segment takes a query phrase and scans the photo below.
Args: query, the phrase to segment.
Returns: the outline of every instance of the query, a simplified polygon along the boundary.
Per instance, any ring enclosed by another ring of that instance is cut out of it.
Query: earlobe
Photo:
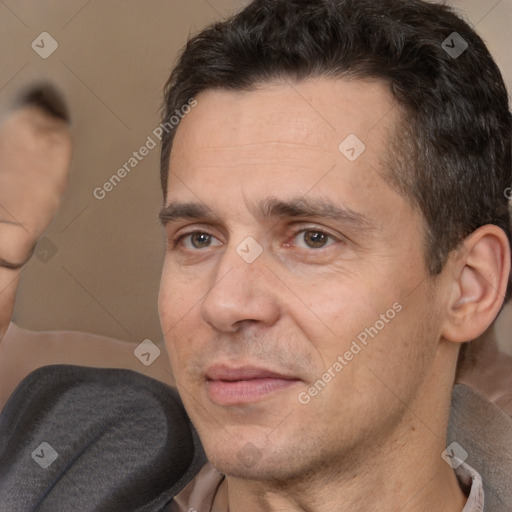
[[[461,343],[475,339],[483,333],[495,319],[503,303],[506,292],[510,270],[510,248],[506,234],[498,227],[494,225],[486,225],[477,229],[465,239],[460,249],[456,251],[454,258],[450,259],[445,270],[452,276],[449,285],[452,291],[447,304],[447,316],[443,327],[442,334],[445,339],[457,343]]]

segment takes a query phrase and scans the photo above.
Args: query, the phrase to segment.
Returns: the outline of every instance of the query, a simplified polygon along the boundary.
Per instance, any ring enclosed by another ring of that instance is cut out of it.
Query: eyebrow
[[[366,216],[329,200],[321,198],[300,198],[285,200],[271,197],[258,202],[257,210],[261,217],[268,218],[327,218],[351,225],[354,229],[365,230],[372,230],[375,226]],[[163,206],[159,214],[159,219],[163,225],[181,220],[206,220],[219,217],[208,207],[201,203],[172,201]]]
[[[159,221],[165,226],[166,224],[180,220],[198,220],[211,218],[215,216],[209,207],[203,204],[190,202],[189,203],[179,202],[172,202],[163,206],[159,213]]]

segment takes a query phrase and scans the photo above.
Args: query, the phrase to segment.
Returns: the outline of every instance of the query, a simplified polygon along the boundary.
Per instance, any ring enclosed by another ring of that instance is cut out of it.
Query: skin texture
[[[509,267],[509,250],[505,235],[495,226],[484,226],[469,236],[464,245],[452,254],[443,273],[434,280],[428,276],[423,255],[423,221],[420,213],[404,200],[390,184],[381,165],[389,131],[400,112],[382,83],[319,78],[298,83],[269,83],[249,92],[207,91],[197,96],[198,105],[179,125],[171,155],[167,204],[196,203],[206,209],[200,218],[176,217],[172,208],[162,209],[168,240],[159,300],[160,316],[176,384],[213,465],[227,476],[223,489],[231,510],[243,510],[249,502],[252,510],[345,510],[461,511],[465,500],[452,470],[442,459],[459,342],[481,335],[499,311]],[[207,391],[206,368],[213,363],[261,366],[297,379],[290,386],[254,400],[230,405],[216,404]],[[298,400],[351,346],[353,340],[397,303],[402,308],[307,405]],[[352,212],[350,216],[301,215],[265,215],[259,205],[271,201],[327,201]],[[355,134],[367,147],[352,163],[337,148],[349,134]],[[252,264],[243,260],[236,249],[248,236],[256,239],[263,252]],[[354,212],[365,217],[365,223],[353,223]],[[320,239],[325,245],[311,247],[307,241]]]

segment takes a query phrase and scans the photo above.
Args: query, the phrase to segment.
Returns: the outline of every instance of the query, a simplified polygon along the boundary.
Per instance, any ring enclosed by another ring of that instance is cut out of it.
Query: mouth
[[[293,386],[302,381],[296,377],[272,371],[268,369],[249,366],[239,367],[231,367],[224,365],[216,365],[208,368],[206,372],[206,389],[210,400],[219,405],[238,405],[257,401]]]

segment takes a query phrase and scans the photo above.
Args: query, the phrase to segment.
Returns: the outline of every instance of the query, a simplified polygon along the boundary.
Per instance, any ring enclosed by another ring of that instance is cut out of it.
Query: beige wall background
[[[0,31],[2,43],[0,54],[0,106],[8,103],[23,86],[35,79],[50,78],[62,88],[68,100],[72,114],[75,145],[70,182],[61,208],[35,255],[25,269],[15,311],[15,320],[20,326],[36,330],[80,330],[135,342],[148,338],[159,344],[162,340],[157,310],[157,297],[163,254],[163,233],[157,221],[161,197],[159,186],[159,147],[154,149],[101,201],[93,196],[94,189],[103,185],[146,141],[158,124],[162,88],[179,51],[189,36],[211,22],[227,15],[249,2],[229,0],[45,0],[0,0]],[[452,2],[461,10],[487,42],[512,90],[512,63],[509,52],[512,21],[512,0],[461,0]],[[500,344],[512,354],[512,310],[509,306],[500,317],[497,328]],[[41,32],[50,33],[59,47],[45,60],[30,47],[33,41],[39,41]]]

